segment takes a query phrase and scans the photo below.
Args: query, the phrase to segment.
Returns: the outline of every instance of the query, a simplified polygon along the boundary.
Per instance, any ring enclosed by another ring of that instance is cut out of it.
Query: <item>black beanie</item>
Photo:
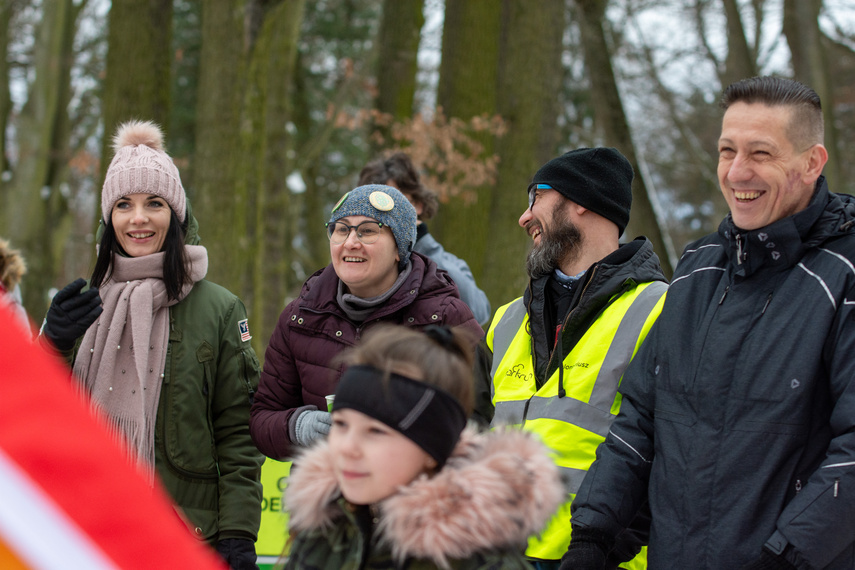
[[[632,197],[631,185],[633,177],[633,169],[628,160],[615,148],[599,147],[576,149],[549,161],[536,172],[528,189],[537,184],[547,184],[568,199],[598,214],[615,223],[619,230],[622,235],[629,220]]]
[[[460,402],[452,395],[435,386],[394,373],[386,373],[369,365],[356,365],[348,368],[341,377],[332,407],[332,411],[348,408],[353,409],[384,423],[412,441],[435,459],[440,469],[452,453],[467,422],[466,414]]]

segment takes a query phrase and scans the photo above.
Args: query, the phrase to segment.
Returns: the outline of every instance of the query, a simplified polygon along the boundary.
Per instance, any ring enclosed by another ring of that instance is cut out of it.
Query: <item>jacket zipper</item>
[[[735,237],[737,245],[737,261],[740,266],[747,256],[747,252],[743,251],[743,238],[741,234],[736,234]]]
[[[563,384],[563,375],[564,365],[563,361],[566,356],[563,352],[563,332],[569,322],[570,318],[578,308],[586,293],[598,269],[598,265],[594,265],[591,269],[589,274],[585,274],[586,281],[578,297],[579,303],[569,311],[562,324],[561,329],[562,334],[558,334],[547,366],[547,374],[550,367],[551,363],[558,352],[559,361],[557,365],[557,370],[559,375],[558,392],[558,397],[563,398],[566,394]],[[561,349],[558,348],[560,343]]]
[[[770,293],[769,294],[763,308],[761,312],[761,315],[765,314],[766,311],[772,300],[773,295],[774,294]]]

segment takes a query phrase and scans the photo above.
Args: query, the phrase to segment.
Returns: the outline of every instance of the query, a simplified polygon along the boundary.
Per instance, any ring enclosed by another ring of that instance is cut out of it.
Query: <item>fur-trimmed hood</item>
[[[447,567],[449,559],[465,559],[478,552],[524,547],[528,537],[540,531],[567,496],[558,471],[547,450],[531,433],[511,429],[480,433],[468,427],[444,468],[432,477],[421,476],[378,505],[380,522],[377,528],[381,541],[389,546],[397,560],[409,558],[429,559],[441,567]],[[341,495],[332,468],[332,451],[325,440],[299,456],[285,492],[285,500],[290,516],[290,531],[298,532],[331,527],[338,518],[345,516],[337,500]]]

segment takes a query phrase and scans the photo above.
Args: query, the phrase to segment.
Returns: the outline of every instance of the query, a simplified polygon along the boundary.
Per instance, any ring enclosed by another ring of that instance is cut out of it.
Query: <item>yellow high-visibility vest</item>
[[[661,311],[667,285],[661,282],[641,283],[613,300],[600,314],[564,359],[562,384],[565,391],[565,397],[558,397],[559,371],[555,370],[540,388],[536,386],[531,337],[528,332],[529,318],[521,297],[499,309],[487,334],[487,343],[493,353],[491,393],[495,413],[491,426],[512,425],[536,433],[552,451],[554,460],[561,470],[569,497],[539,536],[530,537],[526,555],[536,559],[557,560],[566,552],[571,536],[570,505],[595,457],[597,446],[604,441],[610,426],[619,411],[622,397],[618,390],[623,373]],[[646,549],[624,567],[639,570],[646,568]]]

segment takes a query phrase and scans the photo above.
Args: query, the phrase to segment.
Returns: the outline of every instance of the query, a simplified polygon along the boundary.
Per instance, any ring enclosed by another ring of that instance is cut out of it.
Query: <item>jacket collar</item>
[[[725,243],[729,261],[736,274],[746,276],[754,273],[763,268],[780,271],[790,268],[800,260],[807,249],[822,243],[831,237],[849,231],[855,219],[855,208],[850,197],[840,196],[829,192],[825,178],[821,176],[817,181],[815,192],[807,207],[803,210],[759,229],[747,231],[737,227],[729,213],[720,225],[717,233]]]
[[[440,274],[435,263],[414,251],[411,257],[412,271],[390,300],[370,316],[374,318],[395,312],[404,306],[413,302],[416,298],[430,294],[445,295],[452,291],[454,287],[445,273]],[[311,275],[303,285],[300,296],[300,307],[322,312],[343,313],[337,302],[337,293],[339,280],[332,265],[332,263]],[[415,291],[414,295],[409,293]]]
[[[442,567],[451,559],[465,559],[481,551],[523,547],[527,537],[540,531],[566,497],[557,469],[541,444],[530,433],[514,430],[479,433],[468,427],[443,470],[432,477],[422,476],[376,506],[380,516],[377,532],[381,543],[387,546],[399,561],[409,558],[428,559]],[[285,495],[291,529],[296,532],[329,529],[346,517],[332,466],[332,453],[325,440],[297,458]]]
[[[576,296],[571,304],[572,318],[562,330],[572,330],[581,335],[601,311],[615,296],[638,283],[657,281],[667,282],[651,242],[642,236],[622,246],[586,270],[575,290]],[[529,317],[530,331],[533,341],[533,352],[537,381],[544,381],[557,365],[557,361],[547,370],[555,332],[545,330],[545,323],[552,321],[544,316],[544,311],[550,310],[546,302],[546,289],[550,275],[531,280],[524,294],[524,301]],[[572,339],[566,339],[572,344]]]

